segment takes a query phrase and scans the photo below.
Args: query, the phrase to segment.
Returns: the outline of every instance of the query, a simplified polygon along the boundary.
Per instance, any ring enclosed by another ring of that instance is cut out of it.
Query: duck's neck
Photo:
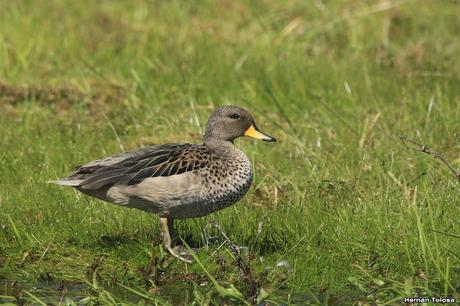
[[[213,151],[221,154],[230,155],[234,154],[239,151],[234,145],[233,142],[230,141],[217,138],[210,138],[204,137],[203,142],[204,140],[204,145]]]

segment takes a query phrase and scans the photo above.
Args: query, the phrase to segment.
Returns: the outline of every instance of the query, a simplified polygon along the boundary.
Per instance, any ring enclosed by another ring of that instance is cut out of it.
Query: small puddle
[[[43,302],[49,304],[53,304],[70,300],[76,303],[86,304],[88,301],[83,300],[96,295],[95,290],[88,284],[76,282],[40,282],[33,286],[13,281],[4,280],[0,280],[0,304],[8,303],[17,304],[23,304],[34,300],[24,291],[29,292]],[[360,299],[356,295],[351,294],[338,297],[325,294],[318,295],[307,293],[291,293],[280,290],[271,293],[268,299],[274,302],[267,305],[302,305],[306,304],[313,305],[343,305]],[[155,295],[164,301],[166,301],[173,305],[188,304],[192,303],[194,299],[194,295],[192,283],[186,282],[175,282],[168,285],[162,286]],[[130,303],[137,303],[143,298],[119,286],[104,289],[115,297]]]
[[[77,282],[40,282],[31,287],[26,284],[14,281],[0,279],[0,304],[8,303],[19,304],[23,304],[26,300],[31,301],[31,297],[24,291],[26,291],[33,295],[45,303],[53,304],[67,300],[71,300],[76,303],[80,302],[84,299],[95,296],[95,289],[88,284]],[[193,296],[193,290],[190,284],[185,282],[181,284],[176,283],[164,286],[162,286],[156,294],[160,299],[165,300],[174,305],[184,303],[184,301],[192,302]],[[138,303],[142,298],[120,286],[103,289],[115,297],[127,302]]]
[[[29,292],[41,300],[46,303],[51,303],[63,300],[66,298],[78,302],[89,295],[84,294],[89,292],[89,288],[86,284],[68,282],[56,283],[40,282],[33,286],[28,286],[25,284],[19,283],[15,281],[4,280],[0,280],[0,303],[17,303],[21,304],[22,299],[30,297],[23,290]]]

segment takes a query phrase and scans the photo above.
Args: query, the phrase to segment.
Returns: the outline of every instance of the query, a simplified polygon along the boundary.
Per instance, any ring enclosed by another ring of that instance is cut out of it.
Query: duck
[[[177,238],[173,220],[202,217],[228,207],[242,199],[249,189],[253,179],[253,167],[247,155],[235,146],[234,141],[240,137],[248,137],[268,142],[276,142],[275,138],[260,131],[249,111],[242,107],[234,105],[225,105],[215,109],[208,118],[202,144],[184,143],[171,143],[145,146],[135,150],[124,152],[77,166],[69,176],[51,182],[59,185],[72,187],[85,194],[123,207],[139,209],[159,216],[164,248],[174,257],[190,264],[191,259],[183,258],[172,246],[172,241]]]

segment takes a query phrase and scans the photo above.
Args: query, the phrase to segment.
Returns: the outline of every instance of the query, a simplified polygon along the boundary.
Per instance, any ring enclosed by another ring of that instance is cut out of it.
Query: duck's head
[[[212,113],[208,120],[204,136],[204,142],[208,143],[214,140],[221,140],[233,142],[236,138],[245,136],[269,142],[276,142],[275,138],[260,132],[251,114],[245,109],[241,107],[232,105],[226,105],[218,108]]]

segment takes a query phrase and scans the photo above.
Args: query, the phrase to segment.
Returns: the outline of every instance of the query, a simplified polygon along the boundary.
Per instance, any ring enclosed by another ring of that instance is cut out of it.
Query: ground
[[[200,304],[236,303],[335,304],[400,304],[404,297],[460,297],[460,253],[459,182],[446,165],[422,151],[424,145],[441,154],[454,171],[460,170],[460,75],[459,4],[454,1],[321,1],[97,1],[0,1],[0,302],[41,304],[77,303]],[[162,249],[158,217],[143,212],[122,208],[82,195],[74,190],[46,183],[69,174],[75,165],[150,143],[199,142],[208,115],[217,105],[236,104],[249,108],[261,130],[279,139],[275,144],[240,138],[236,143],[253,161],[256,178],[250,191],[240,203],[208,217],[178,222],[178,232],[195,250],[195,263],[188,265],[170,258]],[[399,136],[419,143],[409,151]]]

